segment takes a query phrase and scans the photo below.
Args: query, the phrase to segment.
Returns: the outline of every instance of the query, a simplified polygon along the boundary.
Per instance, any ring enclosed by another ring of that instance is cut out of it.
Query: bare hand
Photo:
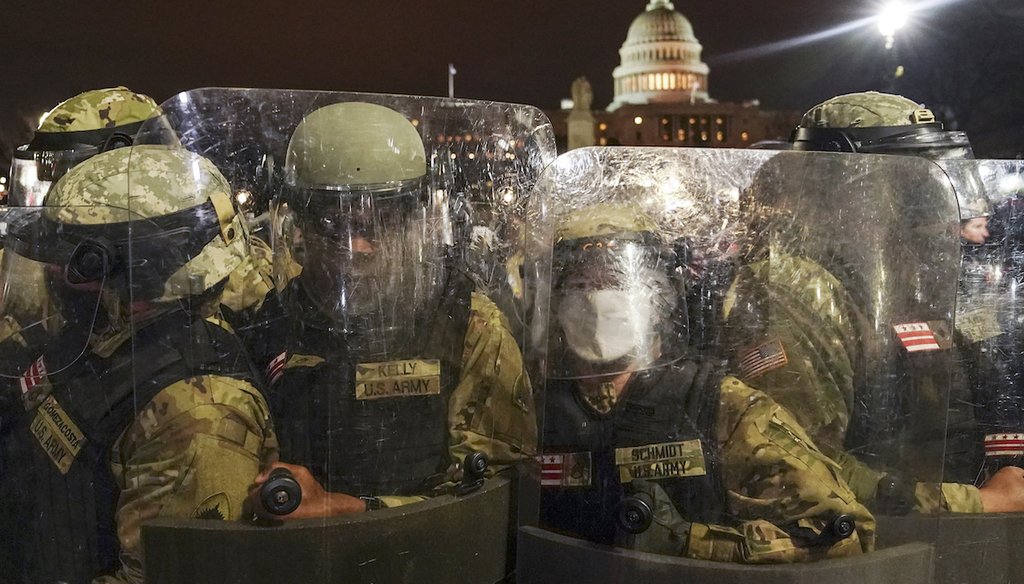
[[[1024,511],[1024,469],[1014,466],[1007,466],[998,471],[979,488],[983,506],[984,512],[1019,512]]]
[[[260,518],[286,520],[317,518],[335,515],[365,511],[364,500],[341,493],[328,492],[321,486],[306,467],[279,462],[275,462],[265,469],[254,479],[254,483],[249,490],[249,497],[252,507]],[[283,516],[271,515],[265,511],[259,501],[259,487],[268,480],[270,473],[276,468],[284,468],[290,471],[302,490],[302,498],[299,507],[289,515]]]

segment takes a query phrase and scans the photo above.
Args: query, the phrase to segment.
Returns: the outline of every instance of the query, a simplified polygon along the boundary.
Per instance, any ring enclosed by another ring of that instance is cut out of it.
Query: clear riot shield
[[[960,232],[963,259],[958,285],[956,325],[954,339],[960,385],[954,384],[951,398],[948,435],[952,447],[968,445],[973,455],[966,481],[981,488],[946,489],[949,513],[942,515],[936,542],[936,582],[1021,582],[1022,564],[1017,544],[1024,532],[1024,522],[1016,511],[1023,510],[1014,494],[1019,493],[1024,439],[1022,420],[1021,317],[1018,290],[1021,280],[1021,197],[1024,192],[1020,160],[947,160],[939,163],[955,185],[960,206]],[[914,517],[907,517],[888,526],[894,537],[906,539],[917,527]],[[964,482],[964,469],[951,466],[947,456],[945,483]]]
[[[1021,416],[1024,394],[1020,387],[1024,380],[1024,371],[1016,364],[1022,349],[1019,327],[1021,311],[1017,298],[1021,267],[1020,211],[1024,183],[1021,179],[1022,163],[1014,160],[965,160],[942,162],[943,167],[958,186],[958,196],[961,200],[961,239],[963,246],[963,263],[959,286],[957,313],[958,342],[969,392],[967,402],[973,405],[976,422],[975,433],[971,436],[978,451],[984,453],[984,464],[976,464],[973,480],[979,486],[1004,466],[1021,466],[1024,452],[1024,420]]]
[[[935,519],[908,544],[892,547],[871,513],[888,471],[904,469],[912,458],[921,474],[907,480],[941,480],[943,425],[950,371],[949,340],[959,256],[956,200],[947,177],[928,161],[890,157],[751,151],[618,148],[577,150],[561,156],[541,178],[535,202],[554,228],[536,239],[553,249],[551,270],[539,269],[550,317],[539,360],[544,377],[538,524],[521,528],[518,575],[526,583],[578,580],[676,582],[698,577],[726,581],[819,581],[823,578],[892,581],[929,578]],[[911,455],[911,443],[927,438],[938,443]],[[803,562],[836,557],[836,561],[805,568]],[[765,569],[735,564],[768,562],[782,565]],[[692,559],[724,561],[712,565]]]
[[[272,242],[275,292],[264,302],[249,302],[239,329],[261,375],[283,462],[302,466],[346,509],[371,513],[295,520],[260,511],[272,524],[230,523],[210,532],[207,523],[169,519],[152,522],[144,532],[149,579],[214,581],[243,574],[246,581],[462,581],[497,582],[510,570],[511,487],[518,464],[536,454],[536,425],[533,392],[520,349],[535,302],[522,266],[526,197],[544,166],[555,157],[550,123],[533,107],[466,100],[331,92],[212,89],[184,92],[161,105],[182,146],[211,160],[227,178],[235,204],[252,205],[251,244],[266,236]],[[287,480],[275,476],[270,495],[295,499]],[[237,561],[225,562],[222,550],[231,548]],[[295,515],[314,516],[301,506]]]
[[[5,569],[4,579],[15,584],[48,581],[88,581],[96,575],[113,569],[117,557],[112,522],[116,497],[111,490],[110,456],[119,423],[132,418],[136,397],[131,379],[129,329],[114,298],[127,298],[131,288],[129,250],[131,215],[126,208],[83,191],[97,184],[85,169],[64,182],[52,207],[12,208],[3,257],[3,357],[0,375],[0,510],[6,535],[0,543],[0,559]],[[118,358],[105,353],[99,341],[117,329],[123,336]]]

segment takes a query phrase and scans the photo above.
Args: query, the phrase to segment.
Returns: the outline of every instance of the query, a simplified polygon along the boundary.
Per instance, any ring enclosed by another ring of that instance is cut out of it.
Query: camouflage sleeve
[[[461,461],[469,452],[483,452],[490,458],[490,472],[496,472],[525,458],[534,456],[537,450],[537,428],[532,390],[524,369],[522,354],[509,329],[508,321],[493,302],[481,293],[473,293],[469,323],[465,339],[461,378],[452,395],[449,403],[450,455],[453,463]]]
[[[249,253],[243,261],[229,276],[222,295],[221,302],[235,313],[250,310],[258,310],[269,293],[274,287],[272,276],[272,251],[267,243],[255,236],[249,236]]]
[[[840,282],[818,264],[807,259],[779,254],[768,261],[758,262],[741,269],[728,294],[726,338],[738,376],[752,386],[764,392],[792,413],[822,451],[831,456],[841,449],[847,428],[854,395],[853,364],[857,359],[856,326],[863,320]],[[769,360],[760,356],[769,354],[775,356]]]
[[[729,512],[739,523],[734,527],[692,525],[687,555],[695,558],[760,563],[786,563],[859,554],[874,549],[875,520],[839,476],[839,466],[819,451],[791,414],[768,397],[732,377],[727,377],[722,381],[720,408],[716,425]],[[856,522],[856,533],[831,545],[815,545],[811,542],[823,533],[831,519],[840,514],[850,514]]]
[[[877,494],[879,481],[884,477],[885,473],[873,469],[848,452],[840,451],[832,455],[834,461],[840,466],[840,476],[855,494],[858,500],[866,503],[874,500]]]
[[[972,485],[955,483],[932,483],[918,482],[909,486],[913,486],[913,510],[920,513],[952,512],[957,513],[979,513],[983,512],[980,494],[977,488]],[[886,474],[873,469],[849,453],[841,452],[834,458],[841,468],[841,476],[850,487],[859,501],[870,502],[876,498],[879,482]]]
[[[143,582],[143,574],[140,539],[140,523],[158,517],[200,518],[226,520],[240,520],[249,485],[262,467],[277,458],[277,440],[272,428],[267,405],[261,394],[247,382],[219,376],[202,376],[179,381],[164,389],[140,411],[115,445],[111,454],[111,465],[120,493],[115,517],[121,548],[121,563],[116,576],[95,581],[105,584],[117,582]]]
[[[950,512],[957,513],[980,513],[984,512],[979,489],[971,485],[955,483],[917,483],[916,488],[916,503],[915,510],[924,513]]]

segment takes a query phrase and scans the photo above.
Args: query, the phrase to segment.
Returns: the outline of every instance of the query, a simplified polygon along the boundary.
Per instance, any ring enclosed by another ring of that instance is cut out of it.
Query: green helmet
[[[974,158],[967,135],[963,132],[945,131],[930,110],[905,97],[871,91],[848,94],[834,97],[811,108],[803,117],[791,140],[795,150],[812,151],[829,151],[919,155],[934,159],[947,158]]]
[[[303,266],[297,284],[302,292],[287,299],[308,302],[318,310],[299,312],[346,333],[359,330],[363,354],[386,355],[413,339],[425,316],[435,310],[450,275],[454,255],[450,248],[455,238],[449,208],[452,199],[445,189],[433,189],[428,181],[424,141],[415,127],[403,114],[381,105],[359,102],[344,102],[325,106],[308,114],[297,126],[286,151],[284,196],[276,206],[277,221],[282,228],[274,258],[293,258]],[[279,286],[288,277],[280,262],[274,268]]]
[[[234,211],[229,183],[209,160],[181,148],[149,145],[104,152],[75,167],[57,182],[47,196],[39,220],[13,231],[13,251],[36,261],[61,267],[68,285],[98,284],[115,290],[122,300],[161,302],[200,295],[226,279],[247,257],[247,232],[241,216]]]
[[[311,113],[302,120],[294,132],[288,147],[286,162],[286,179],[291,185],[332,190],[366,189],[373,190],[388,190],[423,178],[426,172],[426,157],[422,139],[414,126],[401,114],[389,108],[374,104],[358,102],[348,102],[326,106]]]
[[[119,147],[132,145],[136,135],[144,125],[151,136],[147,141],[179,145],[177,138],[164,119],[162,111],[153,99],[123,87],[115,87],[84,92],[60,103],[44,116],[30,143],[16,150],[12,170],[11,204],[15,206],[38,206],[50,185],[75,165],[94,155]]]
[[[642,234],[647,233],[652,235],[658,233],[658,226],[651,218],[634,207],[622,206],[611,204],[599,204],[575,211],[560,222],[556,230],[556,245],[564,241],[569,241],[586,238],[628,234]]]

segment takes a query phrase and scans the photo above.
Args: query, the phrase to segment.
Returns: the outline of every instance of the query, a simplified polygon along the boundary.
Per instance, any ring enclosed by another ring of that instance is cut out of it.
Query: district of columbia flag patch
[[[766,373],[783,367],[788,364],[788,358],[781,340],[776,339],[761,344],[742,353],[739,365],[741,376],[746,379],[751,379]]]
[[[986,456],[1017,456],[1024,455],[1024,433],[1004,433],[1000,434],[987,434],[984,439],[985,453]]]
[[[47,374],[44,357],[40,356],[37,360],[33,362],[20,379],[21,394],[25,394],[38,385],[43,381]]]
[[[541,487],[589,487],[591,483],[591,459],[590,452],[580,452],[578,453],[566,453],[541,455],[537,457],[541,468]]]
[[[893,327],[900,341],[905,349],[909,352],[918,352],[942,349],[937,341],[934,333],[926,322],[909,323],[898,324]]]
[[[265,370],[265,374],[268,386],[272,386],[282,375],[287,361],[287,352],[282,352],[269,363]]]

